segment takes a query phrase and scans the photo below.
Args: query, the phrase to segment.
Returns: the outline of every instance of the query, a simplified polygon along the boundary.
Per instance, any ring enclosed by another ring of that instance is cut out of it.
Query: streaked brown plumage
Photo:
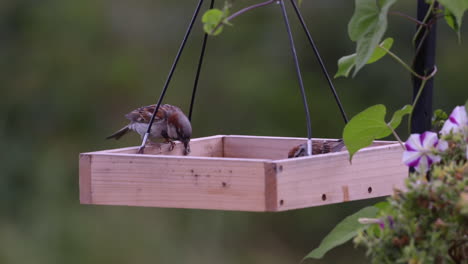
[[[313,141],[312,144],[312,153],[313,155],[322,154],[341,151],[344,147],[344,143],[343,140],[339,140],[334,142],[328,141]],[[294,147],[290,150],[288,154],[288,158],[293,158],[307,156],[307,143],[303,143]]]
[[[165,104],[160,106],[154,120],[149,137],[149,139],[157,139],[162,138],[173,145],[172,140],[180,140],[184,145],[185,150],[183,154],[187,155],[190,151],[189,141],[192,133],[192,128],[190,122],[181,109],[176,106]],[[130,122],[129,124],[107,138],[108,139],[114,138],[118,140],[121,137],[130,131],[136,131],[142,138],[147,131],[149,123],[156,107],[156,105],[151,105],[138,108],[125,115],[125,116]]]

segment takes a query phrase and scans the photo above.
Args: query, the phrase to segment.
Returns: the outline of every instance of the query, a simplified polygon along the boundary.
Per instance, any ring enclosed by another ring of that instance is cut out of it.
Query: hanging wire
[[[208,38],[208,34],[206,32],[204,35],[201,52],[198,64],[196,75],[195,77],[193,90],[191,100],[188,119],[191,121],[192,119],[193,108],[195,100],[195,98],[198,86],[199,78],[205,54],[206,47]],[[213,9],[214,5],[214,0],[211,0],[210,7],[210,9]]]
[[[199,0],[198,4],[193,15],[182,42],[179,48],[178,52],[170,70],[169,74],[167,78],[160,96],[153,114],[149,123],[148,129],[143,138],[142,143],[137,153],[143,153],[145,146],[147,140],[150,134],[153,123],[162,101],[164,97],[174,72],[177,65],[186,43],[191,32],[195,21],[198,15],[204,0]]]
[[[345,124],[349,121],[343,107],[339,97],[334,86],[327,70],[318,50],[305,22],[301,13],[295,2],[295,0],[290,0],[299,19],[301,24],[314,51],[316,57],[319,63],[323,73],[325,76],[339,108],[342,116],[344,120]]]
[[[312,134],[310,114],[304,86],[296,50],[289,21],[283,0],[277,1],[281,7],[282,12],[286,27],[290,44],[291,50],[293,57],[296,71],[300,87],[304,108],[306,114],[308,142],[307,143],[307,151],[309,156],[312,155]]]

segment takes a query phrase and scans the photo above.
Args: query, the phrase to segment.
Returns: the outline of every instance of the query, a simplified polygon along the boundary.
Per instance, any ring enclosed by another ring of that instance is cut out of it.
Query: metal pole
[[[435,20],[431,25],[431,26],[423,28],[416,40],[416,49],[417,53],[414,60],[413,68],[420,76],[426,76],[433,72],[435,66],[436,44],[436,33],[437,25]],[[434,78],[430,78],[427,82],[417,103],[413,111],[411,123],[411,133],[422,133],[431,129],[432,107],[434,83]],[[431,4],[427,4],[425,0],[417,0],[417,19],[422,22]],[[422,80],[413,76],[412,78],[413,88],[413,101],[418,93],[421,85]],[[431,14],[427,21],[431,21],[435,14]]]

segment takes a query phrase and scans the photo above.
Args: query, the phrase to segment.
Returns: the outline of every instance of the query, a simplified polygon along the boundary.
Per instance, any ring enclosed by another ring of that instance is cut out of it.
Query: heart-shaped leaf
[[[350,155],[350,162],[354,154],[360,149],[371,145],[374,139],[389,136],[392,131],[387,126],[384,120],[386,112],[386,109],[384,105],[379,104],[379,105],[372,106],[363,111],[352,118],[345,127],[343,133],[343,138]]]
[[[444,6],[445,8],[445,19],[448,25],[453,29],[459,34],[462,23],[463,16],[466,10],[468,10],[468,0],[439,0],[438,2]]]
[[[356,55],[355,68],[353,76],[355,76],[360,69],[369,61],[376,47],[381,40],[387,28],[387,15],[390,8],[397,0],[355,0],[355,11],[348,25],[348,32],[351,40],[357,42]]]
[[[319,259],[323,257],[328,251],[336,247],[345,243],[350,240],[357,235],[358,231],[363,228],[367,228],[369,226],[364,226],[358,222],[358,218],[372,218],[376,217],[379,209],[373,206],[369,206],[362,209],[354,214],[347,217],[342,221],[323,239],[318,248],[315,249],[308,254],[304,259]]]
[[[222,11],[218,9],[211,9],[207,11],[206,11],[202,17],[202,21],[204,25],[203,28],[206,33],[210,35],[217,35],[221,33],[223,28],[223,21],[225,18],[225,12]]]
[[[389,124],[393,129],[396,129],[400,124],[404,116],[409,114],[413,111],[413,107],[410,105],[406,105],[401,109],[396,111],[393,116]]]
[[[351,119],[345,127],[343,133],[343,138],[350,155],[349,159],[351,161],[354,154],[359,150],[372,144],[375,139],[380,139],[389,136],[401,123],[403,117],[411,113],[413,109],[411,105],[406,105],[401,109],[396,111],[393,115],[391,121],[387,124],[385,121],[386,109],[384,105],[379,104],[379,105],[372,106],[361,112]]]
[[[338,62],[338,70],[334,77],[335,78],[342,76],[347,78],[352,69],[355,65],[356,57],[356,53],[340,58]],[[392,46],[394,41],[393,38],[387,38],[377,46],[381,48],[379,48],[375,49],[374,52],[371,57],[367,63],[368,64],[374,63],[382,58],[388,53],[387,51],[391,49]]]

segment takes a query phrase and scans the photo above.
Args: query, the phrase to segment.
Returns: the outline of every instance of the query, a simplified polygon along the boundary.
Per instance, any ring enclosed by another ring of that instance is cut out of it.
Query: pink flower
[[[468,137],[468,118],[466,110],[464,106],[456,106],[450,115],[448,120],[445,122],[443,127],[441,131],[440,131],[442,135],[447,135],[451,133],[449,132],[455,133],[459,133],[463,134],[465,138]]]
[[[433,153],[436,149],[439,142],[437,134],[433,132],[425,132],[422,134],[412,134],[409,138],[405,143],[406,149],[403,154],[403,161],[406,165],[410,167],[414,167],[417,172],[421,172],[423,173],[427,172],[432,164],[440,161],[441,157]]]

